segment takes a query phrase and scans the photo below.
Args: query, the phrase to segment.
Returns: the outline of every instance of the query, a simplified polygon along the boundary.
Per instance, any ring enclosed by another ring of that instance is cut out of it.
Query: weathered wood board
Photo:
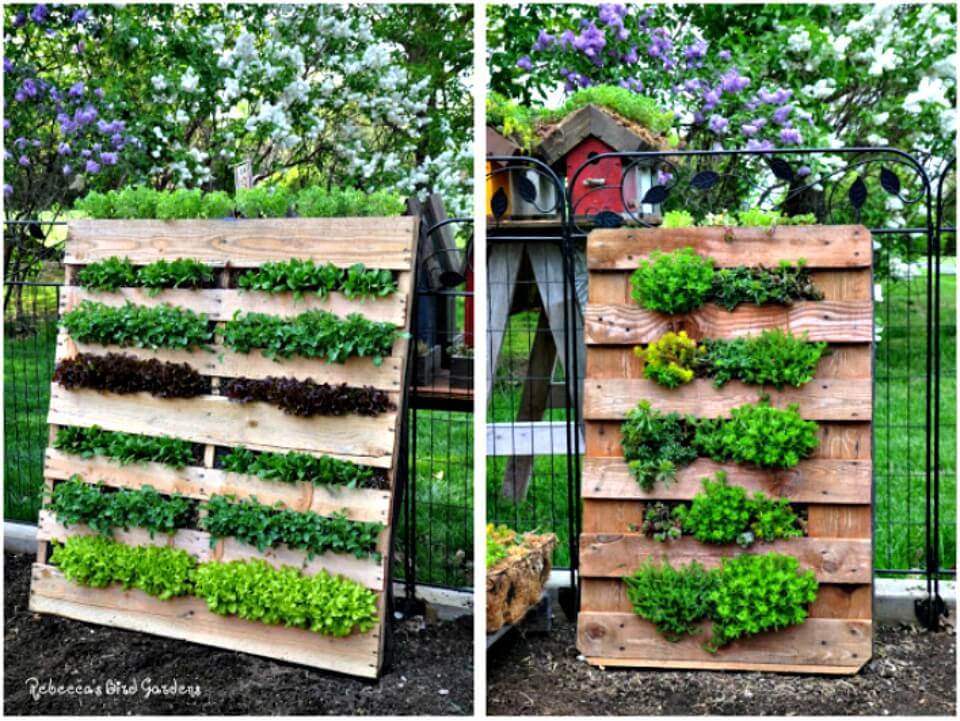
[[[853,674],[870,659],[872,646],[872,359],[873,322],[870,231],[861,226],[797,226],[769,230],[743,228],[597,229],[588,238],[589,291],[584,324],[587,349],[584,395],[583,532],[580,539],[581,606],[578,621],[578,648],[593,665]],[[752,546],[751,552],[775,551],[797,557],[802,568],[814,570],[821,587],[805,624],[736,642],[712,655],[702,649],[703,635],[672,644],[659,635],[650,623],[633,614],[622,579],[649,557],[667,557],[676,566],[694,559],[711,568],[723,557],[743,553],[739,547],[702,545],[690,537],[660,544],[636,532],[647,503],[691,500],[702,489],[701,480],[723,470],[732,484],[784,498],[803,507],[807,516],[807,536]],[[620,423],[637,402],[646,398],[658,410],[713,417],[728,415],[731,408],[757,400],[761,393],[767,393],[776,407],[797,402],[801,416],[818,421],[819,446],[811,457],[790,470],[772,471],[700,459],[679,471],[677,482],[643,491],[631,476],[620,447]],[[718,389],[702,379],[670,391],[642,377],[643,363],[632,348],[658,339],[664,332],[684,330],[694,339],[752,336],[767,328],[779,328],[830,344],[813,380],[801,388],[773,389],[731,382]],[[643,309],[631,299],[630,274],[654,251],[667,252],[686,246],[715,259],[717,266],[766,265],[803,258],[825,299],[784,306],[741,306],[732,312],[711,304],[685,315],[671,316]]]
[[[77,342],[61,330],[56,353],[57,361],[82,353],[120,353],[186,364],[213,380],[213,394],[186,399],[160,399],[143,393],[126,395],[51,387],[51,442],[61,426],[99,426],[106,430],[179,437],[202,447],[203,462],[177,469],[153,463],[123,465],[103,457],[84,458],[48,448],[44,468],[46,490],[76,474],[89,483],[102,482],[106,487],[135,489],[148,485],[162,493],[202,500],[221,494],[323,515],[342,513],[351,520],[385,524],[377,546],[381,561],[329,553],[314,556],[282,546],[261,551],[230,538],[212,543],[208,534],[194,527],[151,539],[142,529],[115,530],[115,539],[132,545],[159,544],[185,549],[201,561],[260,558],[276,566],[292,565],[308,575],[324,570],[359,582],[378,594],[379,623],[371,632],[341,638],[218,616],[207,611],[204,601],[192,597],[161,601],[134,590],[85,588],[67,581],[47,559],[48,543],[93,532],[84,526],[64,527],[49,510],[41,513],[37,564],[34,568],[30,606],[33,610],[222,647],[368,677],[377,677],[383,661],[393,504],[399,453],[409,339],[400,337],[380,367],[367,358],[353,358],[342,364],[298,357],[274,361],[255,351],[244,355],[219,346],[194,352],[119,347]],[[409,331],[418,229],[415,217],[373,218],[182,221],[70,221],[66,248],[67,284],[61,296],[61,312],[70,311],[86,299],[117,307],[127,302],[150,306],[168,303],[206,314],[210,321],[221,325],[240,311],[292,317],[308,310],[328,310],[342,317],[353,313]],[[218,394],[220,380],[243,376],[248,378],[287,377],[324,383],[372,386],[385,391],[398,409],[375,417],[295,417],[265,403],[235,403]],[[360,300],[333,293],[326,298],[238,290],[230,284],[231,269],[248,269],[295,257],[345,267],[358,263],[395,272],[399,291],[384,299]],[[385,478],[384,488],[354,488],[274,482],[217,468],[217,451],[242,445],[253,450],[327,455],[377,469]],[[215,288],[164,290],[152,297],[140,288],[124,288],[115,293],[87,291],[73,282],[80,267],[113,256],[127,257],[136,265],[188,256],[219,269]]]

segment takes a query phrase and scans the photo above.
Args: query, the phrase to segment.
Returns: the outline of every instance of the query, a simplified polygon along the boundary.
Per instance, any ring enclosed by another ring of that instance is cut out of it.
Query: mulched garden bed
[[[64,714],[93,715],[118,714],[210,714],[465,715],[473,713],[472,619],[427,625],[414,619],[401,625],[394,634],[394,662],[378,681],[364,680],[228,651],[49,616],[34,615],[27,608],[32,556],[5,554],[5,715]],[[140,689],[132,695],[105,695],[109,680],[141,684],[149,678],[149,683],[200,687],[198,696],[150,694]],[[27,683],[30,678],[62,684],[100,684],[103,695],[43,696],[34,701]]]
[[[932,633],[906,626],[875,626],[874,657],[858,676],[833,677],[758,673],[678,672],[622,669],[601,670],[587,664],[575,649],[575,626],[558,613],[550,636],[512,634],[488,652],[488,713],[492,715],[867,715],[956,715],[956,648],[954,631]]]

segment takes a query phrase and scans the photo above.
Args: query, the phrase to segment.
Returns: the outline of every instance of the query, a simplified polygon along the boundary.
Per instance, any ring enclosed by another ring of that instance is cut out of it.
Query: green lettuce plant
[[[81,304],[61,317],[60,324],[76,341],[128,347],[165,348],[180,350],[207,349],[214,339],[214,332],[209,328],[207,316],[165,303],[155,307],[140,306],[129,302],[120,307],[112,307],[98,302],[83,300]]]
[[[57,450],[89,459],[100,456],[114,460],[123,465],[134,463],[155,462],[175,468],[182,468],[196,462],[196,453],[193,444],[182,439],[165,436],[156,437],[115,431],[107,431],[95,425],[90,427],[66,426],[59,428],[53,445]]]
[[[382,479],[374,468],[327,456],[315,456],[305,453],[290,451],[286,453],[262,452],[255,452],[242,447],[232,449],[221,458],[224,470],[236,473],[254,475],[263,480],[289,483],[307,482],[319,485],[339,485],[349,488],[359,488],[377,485]]]
[[[713,259],[699,255],[692,248],[688,247],[668,253],[653,251],[649,260],[642,261],[631,276],[632,298],[644,308],[669,314],[685,313],[700,307],[708,301],[713,285],[715,272]]]

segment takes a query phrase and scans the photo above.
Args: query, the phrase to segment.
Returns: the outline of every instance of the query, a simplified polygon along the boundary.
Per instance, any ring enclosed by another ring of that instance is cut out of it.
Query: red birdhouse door
[[[568,183],[573,183],[576,187],[571,187],[572,213],[576,215],[594,215],[606,210],[619,214],[624,212],[621,190],[622,161],[618,158],[606,158],[595,161],[583,169],[574,181],[573,176],[574,172],[597,155],[614,151],[614,149],[595,137],[588,137],[567,154],[566,163]]]

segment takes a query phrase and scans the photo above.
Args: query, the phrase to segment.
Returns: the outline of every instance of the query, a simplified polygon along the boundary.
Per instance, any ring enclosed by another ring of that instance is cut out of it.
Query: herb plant
[[[187,189],[181,188],[170,192],[161,194],[157,197],[156,210],[156,217],[161,220],[184,219],[191,219],[200,217],[202,202],[202,191],[198,189]]]
[[[713,624],[711,637],[705,648],[709,651],[714,651],[740,638],[801,623],[807,618],[809,605],[816,599],[818,584],[812,569],[799,573],[799,562],[793,557],[771,553],[764,555],[744,554],[737,557],[723,559],[721,568],[717,572],[717,584],[710,593],[709,599]]]
[[[288,414],[304,417],[317,415],[336,416],[351,414],[366,416],[376,416],[394,409],[395,405],[391,402],[387,393],[369,386],[359,387],[350,387],[345,383],[340,385],[318,384],[309,379],[302,381],[291,378],[279,378],[270,377],[263,379],[234,378],[224,381],[221,386],[221,393],[231,400],[244,403],[259,401],[275,405]]]
[[[682,210],[671,210],[664,213],[662,217],[661,227],[667,229],[692,227],[696,224],[693,216],[688,211]]]
[[[200,217],[208,219],[214,219],[229,218],[234,215],[235,205],[234,199],[228,194],[222,191],[216,191],[203,194],[201,202],[200,213]]]
[[[128,347],[166,348],[184,350],[199,348],[208,349],[214,338],[213,331],[209,327],[206,315],[165,304],[153,308],[127,303],[121,307],[111,307],[101,303],[85,300],[77,307],[62,316],[60,323],[76,341]]]
[[[741,464],[750,464],[764,468],[784,469],[793,467],[801,460],[810,456],[818,444],[816,422],[803,420],[799,414],[797,404],[788,405],[786,409],[780,409],[770,406],[768,400],[755,404],[748,404],[732,409],[730,419],[703,419],[697,423],[694,442],[702,454],[719,462],[733,462]]]
[[[85,388],[122,394],[145,392],[160,398],[188,398],[210,393],[210,382],[186,363],[179,364],[152,359],[142,360],[130,355],[118,353],[109,353],[103,356],[86,353],[81,353],[74,357],[61,360],[57,365],[52,380],[69,390]]]
[[[77,274],[77,280],[82,287],[97,291],[114,292],[123,287],[132,287],[137,285],[137,272],[129,259],[114,256],[102,261],[93,263],[81,269]]]
[[[650,537],[659,542],[678,539],[682,534],[682,526],[673,509],[663,502],[656,502],[645,507],[644,519],[641,530],[644,535]]]
[[[367,269],[363,264],[356,264],[347,269],[342,269],[330,263],[319,265],[310,260],[291,259],[287,261],[266,263],[258,269],[239,276],[237,285],[243,289],[276,293],[291,292],[298,301],[307,292],[315,292],[318,297],[326,297],[330,292],[339,291],[349,298],[374,298],[385,297],[397,291],[397,284],[392,272],[388,270]]]
[[[301,189],[296,198],[296,212],[301,217],[348,217],[371,216],[399,216],[405,210],[405,202],[401,196],[384,191],[369,193],[351,188],[325,188],[320,185]]]
[[[650,557],[630,576],[624,578],[628,597],[637,615],[651,622],[666,639],[673,642],[700,632],[700,623],[706,620],[712,621],[712,634],[703,647],[712,653],[736,639],[801,623],[807,618],[809,604],[816,599],[818,584],[812,571],[800,572],[798,559],[774,553],[763,555],[745,554],[731,558],[723,558],[721,567],[707,571],[696,560],[676,570],[666,561],[658,565]]]
[[[120,583],[125,590],[135,588],[163,600],[190,594],[193,590],[193,577],[198,563],[187,551],[161,546],[128,546],[102,536],[72,536],[63,544],[54,543],[51,563],[57,566],[68,580],[81,585],[97,588],[103,588],[113,583]]]
[[[713,279],[713,286],[709,300],[716,303],[729,311],[735,310],[740,304],[749,303],[758,305],[773,304],[787,305],[797,300],[823,300],[823,294],[813,283],[805,266],[805,262],[801,259],[794,268],[784,260],[773,270],[761,266],[753,267],[740,266],[732,268],[724,268],[717,271]]]
[[[380,534],[384,527],[381,523],[351,521],[341,514],[335,514],[329,517],[312,512],[300,512],[267,507],[253,500],[238,500],[232,496],[213,496],[200,507],[207,515],[201,515],[199,526],[210,533],[212,548],[219,539],[233,537],[240,541],[257,547],[260,552],[284,543],[291,548],[307,551],[309,557],[327,552],[353,555],[357,558],[373,558],[379,562],[382,556],[376,549]]]
[[[236,195],[236,209],[246,218],[278,218],[287,216],[292,204],[292,197],[288,189],[282,186],[269,187],[263,186],[257,186],[252,188],[239,190]]]
[[[645,377],[665,387],[673,389],[694,379],[701,361],[702,349],[683,331],[676,333],[669,331],[656,341],[649,343],[646,349],[638,346],[634,351],[644,362],[643,372]]]
[[[632,294],[633,299],[646,309],[671,314],[687,313],[701,306],[708,301],[714,282],[714,259],[699,256],[692,248],[688,247],[670,253],[652,252],[649,261],[642,261],[631,276]]]
[[[731,380],[739,380],[745,383],[761,385],[769,384],[779,389],[786,385],[800,387],[813,379],[820,360],[827,348],[826,342],[808,342],[806,335],[798,337],[778,329],[764,331],[758,336],[750,336],[727,340],[715,340],[707,339],[703,341],[703,363],[707,374],[713,377],[715,386],[719,388]]]
[[[254,475],[264,480],[290,483],[307,482],[319,485],[339,485],[351,488],[359,488],[377,486],[383,479],[374,468],[326,456],[318,456],[292,451],[286,453],[256,452],[238,446],[222,457],[223,470],[236,473]]]
[[[690,442],[692,434],[684,420],[676,413],[664,414],[652,409],[649,401],[641,401],[636,408],[630,411],[621,427],[621,443],[628,466],[643,489],[649,491],[658,482],[664,483],[674,480],[677,468],[687,465],[697,458],[697,452]]]
[[[194,289],[203,287],[212,283],[214,278],[214,272],[212,268],[194,259],[185,258],[179,258],[172,261],[160,260],[149,264],[140,269],[137,275],[138,285],[146,287],[149,295],[156,296],[162,289],[171,288],[189,288]]]
[[[200,566],[195,573],[195,594],[205,600],[210,611],[222,615],[234,615],[244,619],[266,623],[305,628],[317,633],[339,637],[347,636],[355,630],[365,634],[377,624],[376,594],[358,583],[339,576],[333,576],[322,570],[312,576],[304,576],[297,569],[287,566],[278,569],[259,559],[224,563],[207,563]]]
[[[717,579],[715,574],[706,570],[696,560],[679,569],[674,569],[666,560],[661,564],[657,564],[649,557],[631,576],[624,578],[628,598],[636,614],[654,624],[658,632],[670,641],[678,641],[684,636],[699,633],[701,623],[710,613],[710,598],[716,585]]]
[[[181,439],[165,436],[157,437],[105,430],[97,426],[85,427],[68,426],[59,428],[53,445],[57,450],[89,459],[99,455],[116,461],[123,465],[134,463],[155,462],[175,468],[180,468],[195,463],[197,459],[193,444]]]
[[[148,531],[151,538],[157,533],[170,534],[187,525],[192,515],[192,505],[190,501],[176,494],[167,498],[148,485],[138,489],[119,489],[115,492],[105,492],[101,485],[86,484],[78,475],[74,475],[70,480],[56,485],[52,492],[47,506],[64,526],[85,524],[102,535],[111,536],[114,528],[142,528]]]
[[[729,485],[725,472],[717,472],[715,480],[703,479],[703,492],[696,495],[689,506],[679,504],[674,510],[673,517],[681,524],[684,531],[703,543],[724,544],[736,542],[743,547],[749,547],[754,541],[767,541],[804,535],[797,516],[786,498],[773,499],[758,491],[750,498],[743,487]]]
[[[310,358],[325,358],[328,362],[343,363],[350,357],[371,357],[375,365],[379,365],[392,351],[394,341],[400,334],[391,323],[371,321],[356,312],[341,318],[330,312],[321,310],[310,310],[290,319],[259,313],[241,314],[239,310],[225,325],[223,332],[223,344],[239,353],[247,353],[254,349],[261,349],[264,356],[270,358],[288,358],[295,355]]]

